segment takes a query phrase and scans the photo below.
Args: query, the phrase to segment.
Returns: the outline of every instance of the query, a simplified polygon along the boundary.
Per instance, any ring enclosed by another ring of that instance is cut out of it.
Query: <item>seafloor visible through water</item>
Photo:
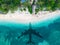
[[[37,23],[31,23],[32,29],[37,30],[35,31],[40,33],[38,34],[41,34],[43,38],[38,37],[34,35],[32,37],[32,41],[35,42],[35,45],[60,45],[60,18],[58,17],[57,19],[56,17],[53,21],[52,19],[50,20],[41,22],[41,23],[37,21]],[[0,23],[0,45],[26,45],[26,43],[29,39],[28,35],[24,35],[23,37],[19,38],[18,39],[19,34],[20,36],[22,32],[26,32],[24,31],[29,29],[29,24],[25,23],[27,24],[18,23],[20,24],[17,23],[4,21],[1,20]],[[31,43],[30,45],[32,45]]]

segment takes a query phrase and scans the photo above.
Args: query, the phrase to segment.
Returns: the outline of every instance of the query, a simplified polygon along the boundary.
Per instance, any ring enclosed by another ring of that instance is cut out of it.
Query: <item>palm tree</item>
[[[7,11],[11,10],[11,12],[13,12],[19,8],[21,9],[21,7],[25,8],[22,10],[26,10],[27,7],[29,9],[27,10],[31,13],[35,13],[35,10],[36,12],[41,10],[41,11],[45,9],[43,8],[47,8],[44,10],[53,10],[53,11],[57,9],[60,9],[60,5],[59,7],[60,3],[60,0],[25,0],[26,1],[22,3],[21,0],[0,0],[0,12],[4,13],[5,14],[9,12]],[[32,1],[32,3],[30,2]]]

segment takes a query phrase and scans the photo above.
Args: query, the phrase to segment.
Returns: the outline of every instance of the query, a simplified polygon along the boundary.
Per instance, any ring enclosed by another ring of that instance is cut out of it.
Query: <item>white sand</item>
[[[14,13],[10,13],[10,12],[7,14],[0,14],[0,20],[5,21],[12,21],[25,23],[32,22],[43,21],[49,19],[50,19],[56,16],[56,17],[59,16],[60,18],[60,11],[58,10],[54,12],[44,11],[42,11],[35,15],[36,14],[31,14],[27,11],[22,11],[24,12],[17,11]]]

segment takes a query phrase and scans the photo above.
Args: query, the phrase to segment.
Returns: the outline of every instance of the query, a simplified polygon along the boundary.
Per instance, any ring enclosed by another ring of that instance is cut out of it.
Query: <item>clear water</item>
[[[43,37],[44,38],[40,38],[34,35],[32,36],[33,40],[35,43],[35,45],[60,45],[60,18],[58,18],[60,17],[56,18],[53,20],[49,20],[41,22],[34,23],[30,23],[32,24],[32,28],[38,32],[39,32],[39,35],[40,33]],[[0,45],[26,45],[26,41],[27,42],[29,37],[28,36],[28,35],[21,37],[21,39],[16,38],[20,35],[22,34],[20,33],[25,31],[23,30],[28,30],[29,26],[29,24],[25,24],[19,23],[20,24],[12,22],[6,22],[8,21],[4,22],[6,21],[0,21]],[[32,44],[31,43],[31,45],[32,45]]]

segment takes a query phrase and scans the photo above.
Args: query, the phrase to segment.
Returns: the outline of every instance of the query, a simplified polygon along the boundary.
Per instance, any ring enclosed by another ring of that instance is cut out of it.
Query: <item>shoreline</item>
[[[60,16],[60,10],[56,10],[58,11],[51,12],[47,11],[39,12],[39,13],[35,15],[33,14],[29,14],[29,12],[28,11],[24,12],[26,11],[21,12],[17,11],[14,13],[10,13],[10,12],[6,14],[0,14],[0,20],[9,21],[13,21],[25,23],[28,22],[26,23],[33,22],[42,21],[53,18],[58,16],[59,18]]]

